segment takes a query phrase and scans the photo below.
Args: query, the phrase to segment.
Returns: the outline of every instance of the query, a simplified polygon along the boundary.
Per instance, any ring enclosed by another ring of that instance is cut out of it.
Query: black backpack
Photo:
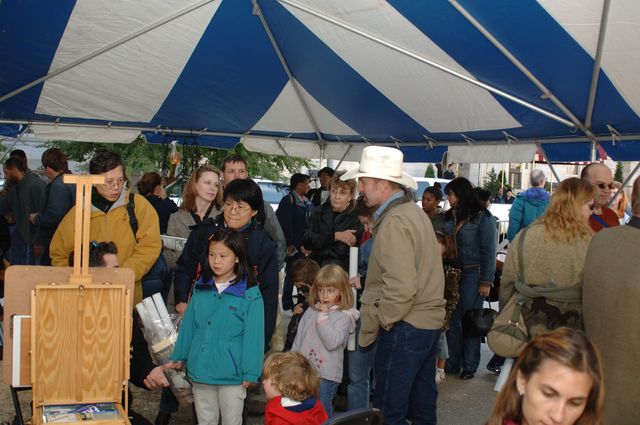
[[[150,296],[154,293],[146,293],[149,291],[145,291],[145,285],[147,288],[156,286],[154,283],[158,281],[164,283],[160,286],[164,287],[164,285],[170,277],[170,273],[167,261],[161,251],[159,256],[148,273],[143,276],[141,280],[143,292],[143,297]],[[136,241],[138,241],[137,232],[139,227],[137,218],[135,212],[135,204],[134,202],[135,194],[130,194],[128,203],[127,204],[127,210],[129,217],[129,222]]]

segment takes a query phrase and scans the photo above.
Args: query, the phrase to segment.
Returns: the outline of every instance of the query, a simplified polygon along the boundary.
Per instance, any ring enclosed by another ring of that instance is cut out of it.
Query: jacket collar
[[[92,211],[100,211],[106,213],[115,208],[125,205],[128,200],[129,194],[128,189],[123,189],[119,197],[116,201],[112,202],[108,201],[98,193],[96,188],[94,186],[92,189]],[[134,197],[134,194],[129,195]]]
[[[628,226],[631,226],[640,229],[640,217],[636,216],[632,216],[627,223]]]
[[[396,206],[402,204],[409,202],[413,202],[413,198],[411,193],[406,193],[399,197],[391,200],[388,204],[380,206],[382,207],[374,213],[377,217],[372,227],[372,233],[375,233],[375,229],[377,228],[379,224],[387,213]]]
[[[227,287],[227,289],[222,293],[233,295],[239,297],[244,297],[248,288],[248,285],[246,279],[241,279]],[[217,290],[213,277],[207,281],[203,282],[200,278],[195,284],[195,288],[201,290]]]

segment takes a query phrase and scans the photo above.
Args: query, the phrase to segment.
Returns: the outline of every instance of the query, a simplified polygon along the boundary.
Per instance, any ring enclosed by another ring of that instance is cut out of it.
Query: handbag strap
[[[519,264],[518,271],[518,279],[522,282],[524,282],[524,260],[523,262],[524,256],[524,240],[529,227],[527,227],[521,231],[520,238],[518,242],[518,266]]]

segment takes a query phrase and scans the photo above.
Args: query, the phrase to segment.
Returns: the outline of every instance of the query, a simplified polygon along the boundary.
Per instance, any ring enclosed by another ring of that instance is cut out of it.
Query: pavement
[[[447,375],[446,381],[439,385],[438,410],[438,423],[442,425],[482,425],[488,419],[496,393],[492,390],[497,377],[486,370],[485,366],[491,357],[491,353],[487,346],[483,343],[481,365],[476,375],[473,379],[465,381],[456,376]],[[147,391],[131,386],[134,397],[132,408],[152,422],[157,412],[160,393],[156,391]],[[0,423],[11,422],[15,414],[8,385],[2,384],[0,388]],[[192,425],[190,409],[182,408],[171,420],[170,425]],[[31,391],[24,391],[19,394],[25,421],[31,416],[29,406]],[[263,416],[250,416],[248,424],[252,425],[263,424]]]

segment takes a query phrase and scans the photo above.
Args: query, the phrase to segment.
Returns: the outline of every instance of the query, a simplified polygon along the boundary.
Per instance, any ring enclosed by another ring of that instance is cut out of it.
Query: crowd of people
[[[283,197],[276,212],[264,201],[260,187],[250,178],[245,160],[236,154],[226,157],[220,167],[201,165],[190,174],[178,206],[167,197],[160,174],[149,171],[137,183],[138,194],[130,190],[124,160],[112,151],[100,151],[89,161],[89,173],[105,176],[104,183],[93,186],[90,230],[92,266],[129,267],[136,273],[134,303],[158,292],[184,319],[170,364],[154,366],[134,328],[131,381],[150,390],[168,386],[163,370],[185,367],[193,386],[197,424],[208,425],[244,423],[247,392],[261,381],[268,400],[264,412],[266,424],[294,423],[319,424],[334,414],[334,398],[340,387],[347,396],[348,411],[372,405],[382,411],[385,424],[436,424],[437,385],[453,374],[464,380],[473,379],[480,365],[481,336],[466,334],[462,322],[471,310],[481,308],[495,285],[498,226],[488,209],[490,194],[455,176],[444,188],[430,186],[420,195],[415,180],[403,172],[403,153],[393,148],[370,146],[364,149],[359,165],[346,173],[325,168],[319,171],[320,188],[310,190],[310,175],[293,173],[288,194]],[[499,296],[501,308],[517,295],[531,340],[522,350],[487,423],[493,425],[546,423],[585,424],[629,423],[639,416],[640,388],[631,374],[634,348],[640,348],[640,340],[628,332],[639,322],[634,310],[640,298],[637,285],[640,226],[640,178],[634,182],[629,212],[623,196],[613,210],[607,206],[617,188],[609,168],[598,162],[585,167],[580,178],[562,180],[552,195],[545,191],[545,173],[536,169],[530,175],[531,188],[513,197],[507,238],[511,242],[502,273]],[[2,223],[2,233],[10,241],[4,253],[9,263],[68,266],[73,255],[75,230],[75,189],[61,180],[69,170],[65,153],[52,147],[41,156],[48,185],[30,170],[19,151],[4,161],[5,189],[0,201],[0,213],[13,215],[15,224]],[[167,425],[179,407],[169,388],[163,389],[155,425]],[[160,234],[187,239],[181,251],[163,248]],[[359,247],[357,275],[349,276],[351,247]],[[278,336],[281,315],[290,317],[285,339]],[[443,192],[452,208],[442,211]],[[620,227],[620,212],[631,217]],[[494,356],[492,370],[504,361]],[[284,285],[280,287],[279,270],[284,270]],[[422,196],[422,209],[416,206],[416,196]]]

